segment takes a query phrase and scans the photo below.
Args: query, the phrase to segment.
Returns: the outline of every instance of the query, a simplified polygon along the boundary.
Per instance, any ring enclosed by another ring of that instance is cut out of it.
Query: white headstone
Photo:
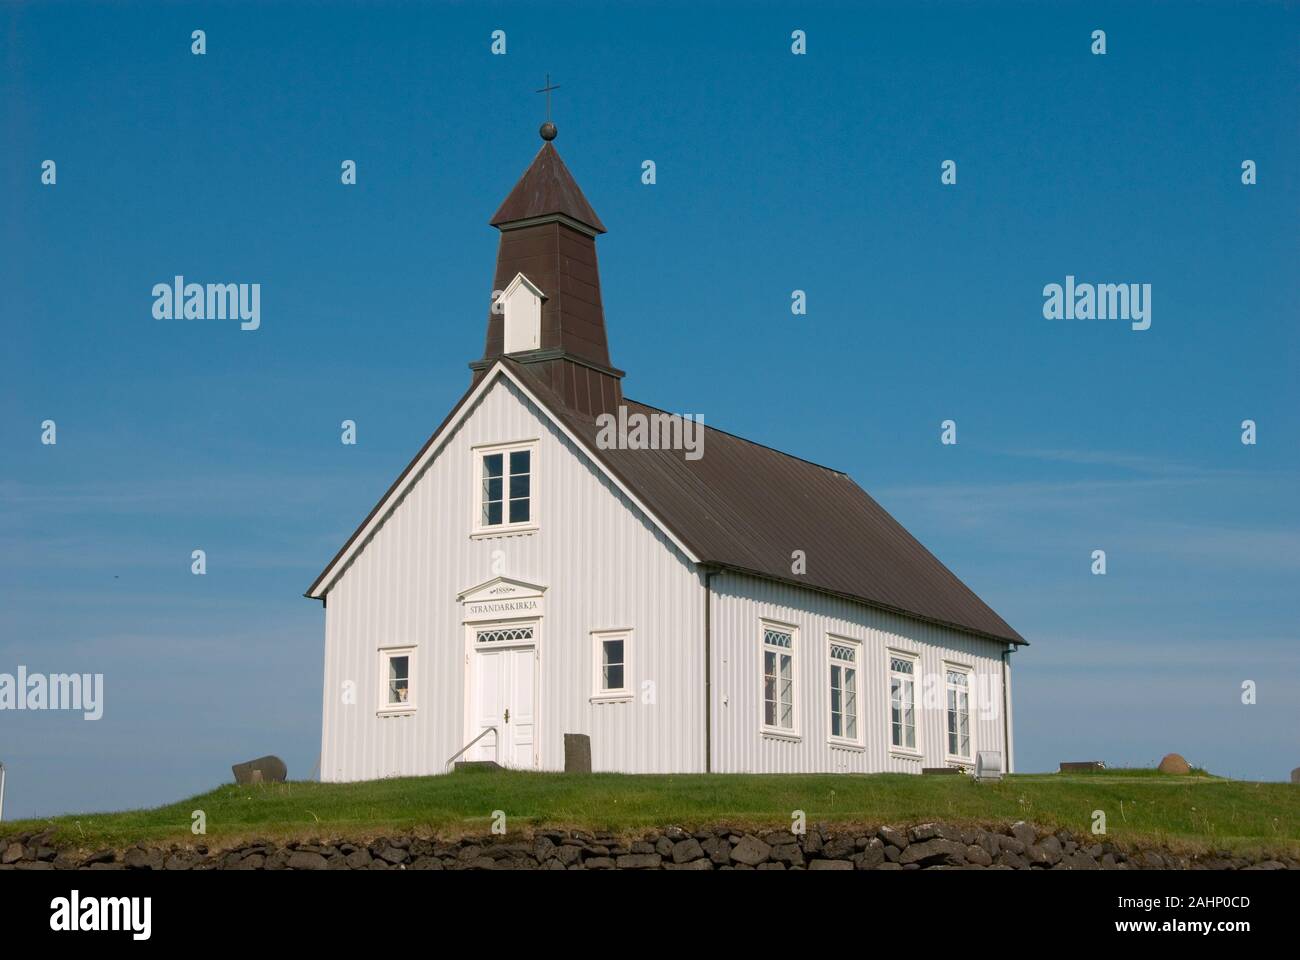
[[[988,781],[993,782],[1000,781],[1004,774],[1001,755],[999,751],[979,751],[976,756],[975,771],[976,780],[982,782]]]

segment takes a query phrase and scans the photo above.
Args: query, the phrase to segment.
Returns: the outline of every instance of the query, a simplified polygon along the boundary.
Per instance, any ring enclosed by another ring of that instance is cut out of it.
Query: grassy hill
[[[149,842],[205,843],[215,848],[254,838],[303,839],[320,837],[362,839],[398,832],[444,835],[490,832],[492,811],[504,810],[510,832],[547,826],[633,832],[649,826],[726,824],[789,827],[792,811],[803,810],[809,823],[913,823],[935,820],[974,825],[1003,824],[1019,820],[1087,833],[1095,810],[1105,811],[1108,839],[1122,844],[1154,842],[1183,851],[1226,849],[1241,853],[1265,850],[1295,855],[1300,849],[1300,786],[1234,781],[1203,775],[1173,776],[1144,771],[1113,770],[1095,773],[1015,775],[998,784],[977,784],[965,776],[855,775],[583,775],[490,771],[345,784],[294,782],[243,787],[226,785],[196,797],[154,809],[0,823],[0,836],[54,827],[57,843],[86,849]],[[205,811],[207,835],[191,835],[191,814]]]

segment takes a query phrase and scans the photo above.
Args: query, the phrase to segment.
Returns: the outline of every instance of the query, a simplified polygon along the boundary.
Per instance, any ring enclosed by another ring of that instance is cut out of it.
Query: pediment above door
[[[543,598],[546,587],[502,576],[497,577],[464,591],[457,598],[463,605],[464,617],[466,621],[537,617],[541,615]]]

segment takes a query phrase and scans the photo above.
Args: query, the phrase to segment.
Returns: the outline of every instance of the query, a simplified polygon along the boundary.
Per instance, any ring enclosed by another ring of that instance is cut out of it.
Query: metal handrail
[[[490,732],[496,733],[498,729],[494,726],[490,726],[485,728],[474,738],[446,761],[445,766],[450,766],[455,760],[461,756],[484,736]]]

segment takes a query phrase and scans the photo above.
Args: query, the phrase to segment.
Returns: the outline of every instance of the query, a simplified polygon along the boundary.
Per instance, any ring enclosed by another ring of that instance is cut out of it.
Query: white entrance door
[[[471,738],[489,727],[496,727],[496,734],[489,733],[470,751],[469,760],[494,760],[506,767],[530,769],[535,767],[534,739],[535,649],[532,645],[507,646],[504,640],[482,639],[502,631],[479,631],[480,642],[475,643],[473,662],[473,697]]]

